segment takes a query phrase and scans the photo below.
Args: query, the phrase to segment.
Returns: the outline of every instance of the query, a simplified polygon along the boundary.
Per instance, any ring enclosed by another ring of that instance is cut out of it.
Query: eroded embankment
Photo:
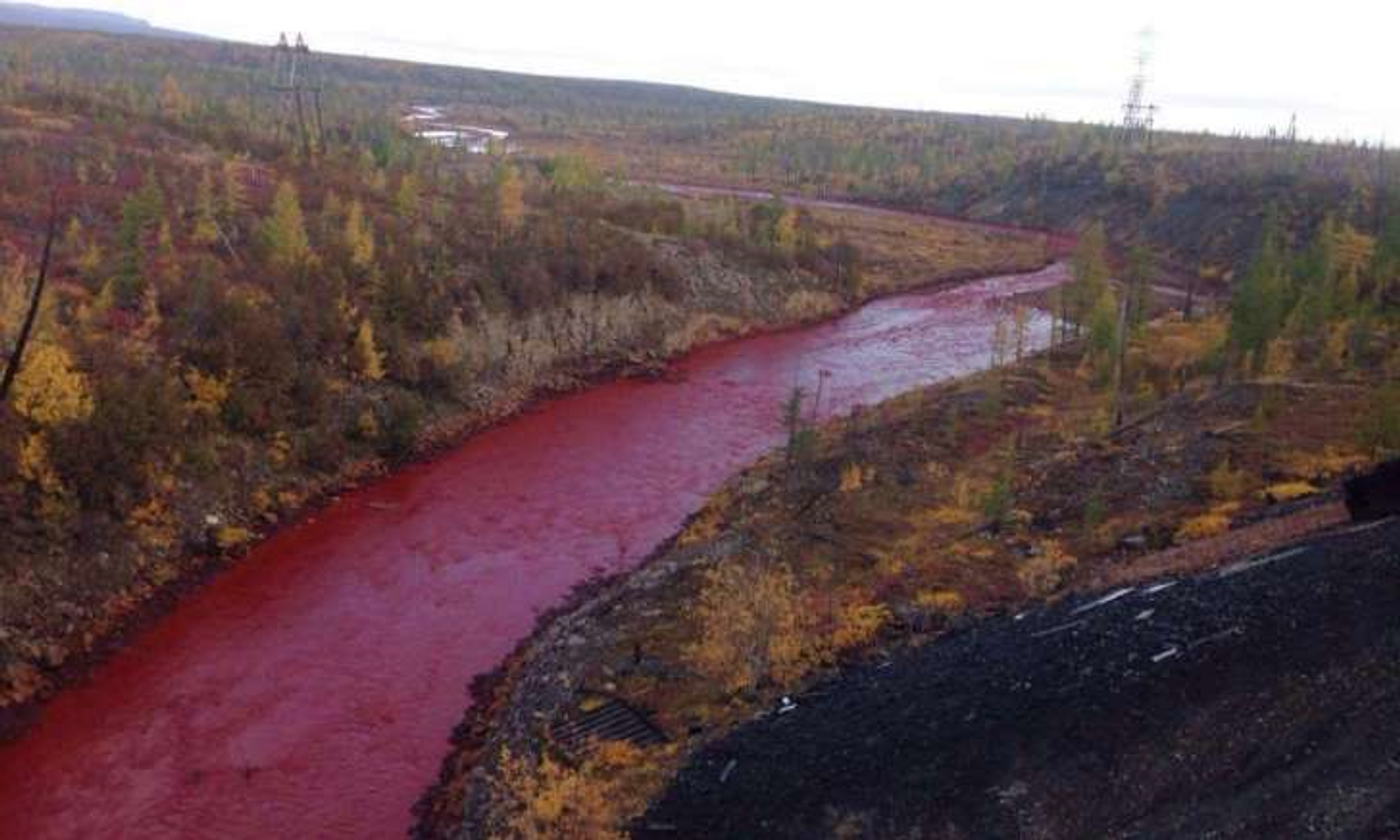
[[[0,751],[0,820],[22,837],[66,837],[100,833],[150,837],[393,836],[408,827],[410,806],[440,763],[443,736],[461,714],[464,684],[500,661],[545,609],[594,572],[627,569],[670,533],[716,484],[776,441],[778,405],[796,381],[815,387],[817,370],[826,370],[822,412],[839,411],[985,365],[995,316],[988,303],[1062,280],[1062,270],[877,301],[846,317],[808,329],[760,336],[705,348],[675,365],[663,381],[619,381],[550,402],[477,436],[431,463],[413,466],[353,493],[296,525],[283,529],[112,658],[91,680],[55,697],[28,735]]]
[[[1400,832],[1400,717],[1394,713],[1400,698],[1400,522],[1285,547],[1192,579],[1160,579],[1022,614],[983,621],[933,644],[815,686],[790,714],[755,721],[695,757],[633,835],[646,838],[815,837],[1388,837]]]

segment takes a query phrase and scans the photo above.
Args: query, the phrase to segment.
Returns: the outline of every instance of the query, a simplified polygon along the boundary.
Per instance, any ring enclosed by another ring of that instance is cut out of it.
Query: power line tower
[[[297,33],[294,44],[289,44],[286,33],[281,33],[278,42],[273,49],[270,89],[286,103],[290,102],[290,110],[305,153],[308,159],[313,156],[315,150],[324,147],[324,130],[322,110],[322,77],[318,60],[311,52],[302,34]],[[308,125],[308,104],[311,109],[314,125]],[[286,121],[279,119],[279,134]]]
[[[1128,96],[1123,106],[1121,134],[1125,142],[1130,145],[1145,141],[1150,151],[1158,106],[1145,102],[1155,37],[1155,33],[1149,26],[1138,33],[1139,48],[1135,58],[1135,72],[1131,79]]]

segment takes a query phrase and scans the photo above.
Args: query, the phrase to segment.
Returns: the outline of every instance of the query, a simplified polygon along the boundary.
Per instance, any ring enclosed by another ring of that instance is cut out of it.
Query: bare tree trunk
[[[27,314],[0,383],[0,404],[6,402],[11,388],[21,366],[24,352],[29,341],[38,315],[51,261],[53,246],[57,234],[58,224],[57,201],[55,197],[51,202],[49,221],[37,279]]]

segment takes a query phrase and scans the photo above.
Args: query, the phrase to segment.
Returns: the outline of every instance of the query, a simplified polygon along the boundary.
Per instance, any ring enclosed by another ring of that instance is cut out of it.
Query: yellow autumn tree
[[[694,613],[698,624],[695,641],[683,651],[688,665],[733,692],[768,682],[783,684],[801,676],[813,654],[814,624],[801,606],[798,585],[792,571],[783,565],[735,560],[722,562],[707,573]]]
[[[188,99],[173,75],[167,74],[163,79],[158,98],[159,108],[166,117],[178,118],[184,116],[189,108]]]
[[[86,376],[75,367],[69,354],[61,346],[47,342],[38,344],[29,349],[13,385],[13,406],[20,414],[42,428],[73,420],[83,420],[92,414],[93,404]]]
[[[1375,238],[1360,232],[1350,225],[1343,223],[1332,229],[1331,236],[1331,245],[1336,269],[1339,275],[1354,277],[1361,274],[1371,263],[1377,246]]]
[[[17,467],[19,476],[25,481],[37,488],[40,492],[43,506],[39,514],[44,518],[55,518],[60,515],[67,492],[58,474],[50,462],[46,434],[41,431],[29,434],[21,441],[18,457]]]
[[[785,255],[790,256],[796,251],[798,236],[797,213],[790,207],[785,207],[778,216],[774,226],[773,236],[775,249]]]
[[[416,218],[422,199],[422,192],[417,178],[411,172],[402,176],[395,198],[395,209],[401,218],[408,219]]]
[[[373,231],[364,213],[363,207],[359,201],[353,201],[350,205],[346,218],[343,233],[344,245],[350,255],[351,263],[360,270],[367,270],[373,265],[375,254],[375,240]]]
[[[510,234],[518,230],[523,222],[525,213],[524,192],[523,184],[514,167],[510,165],[502,165],[497,168],[493,184],[493,205],[498,231],[503,234]]]
[[[377,347],[371,322],[367,319],[362,319],[357,330],[352,350],[351,363],[355,372],[364,379],[371,382],[380,380],[384,377],[383,356]]]
[[[284,180],[279,185],[275,194],[270,215],[263,222],[261,230],[271,263],[276,267],[285,270],[295,269],[305,264],[311,254],[309,239],[306,231],[304,218],[295,185],[289,180]]]
[[[189,391],[188,409],[194,414],[213,417],[218,415],[229,395],[230,385],[227,379],[203,373],[197,369],[191,368],[185,373],[183,380]]]

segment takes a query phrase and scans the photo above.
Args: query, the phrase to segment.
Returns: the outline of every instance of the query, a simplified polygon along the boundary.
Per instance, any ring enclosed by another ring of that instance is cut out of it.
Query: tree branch
[[[6,402],[12,385],[18,374],[26,347],[29,341],[39,311],[51,261],[53,246],[57,235],[58,223],[58,204],[56,191],[51,198],[47,231],[38,274],[28,312],[0,383],[0,405]]]

